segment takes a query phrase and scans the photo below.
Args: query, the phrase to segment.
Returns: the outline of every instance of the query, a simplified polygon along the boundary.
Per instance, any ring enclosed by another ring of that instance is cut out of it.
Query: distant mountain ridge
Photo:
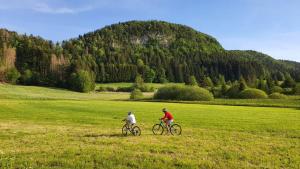
[[[39,37],[22,35],[2,29],[0,31],[0,77],[4,78],[5,72],[14,67],[21,73],[20,83],[26,83],[23,78],[29,71],[32,77],[30,83],[40,85],[67,86],[68,78],[72,72],[80,70],[86,70],[92,73],[94,78],[98,82],[132,82],[137,74],[141,74],[146,81],[151,82],[161,82],[165,81],[176,82],[184,82],[188,80],[189,76],[194,75],[199,82],[206,76],[210,76],[215,82],[220,76],[224,76],[226,80],[234,81],[238,79],[242,76],[249,82],[261,77],[271,77],[274,79],[282,80],[284,74],[289,74],[298,81],[300,81],[300,63],[296,62],[276,60],[270,56],[254,51],[231,51],[225,50],[217,40],[211,36],[197,31],[187,26],[160,21],[130,21],[128,22],[114,24],[69,40],[64,41],[60,44],[54,44]],[[9,57],[12,62],[7,62]]]

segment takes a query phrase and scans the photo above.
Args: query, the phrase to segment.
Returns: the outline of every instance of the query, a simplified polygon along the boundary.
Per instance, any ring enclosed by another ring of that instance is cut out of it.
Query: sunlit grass
[[[97,93],[99,92],[81,93],[75,92],[64,89],[50,88],[45,87],[29,86],[24,86],[8,85],[0,84],[0,99],[36,99],[43,100],[56,99],[77,100],[121,100],[128,99],[129,97],[129,93],[117,93],[105,92]]]
[[[217,99],[212,102],[199,102],[191,104],[179,103],[147,102],[115,101],[128,99],[129,93],[91,93],[83,94],[60,89],[54,89],[42,87],[22,86],[0,85],[0,168],[118,168],[215,168],[299,168],[300,162],[300,111],[296,105],[299,97],[290,98],[287,102],[271,100],[229,100]],[[172,136],[168,135],[154,136],[151,131],[152,125],[158,122],[158,118],[162,116],[161,109],[166,106],[175,116],[175,122],[181,124],[183,129],[183,136]],[[134,111],[143,134],[139,137],[125,137],[121,135],[122,120],[126,115],[128,111]],[[284,104],[296,107],[292,108],[254,107],[211,105],[207,104],[251,104],[258,106],[263,103],[269,105]]]

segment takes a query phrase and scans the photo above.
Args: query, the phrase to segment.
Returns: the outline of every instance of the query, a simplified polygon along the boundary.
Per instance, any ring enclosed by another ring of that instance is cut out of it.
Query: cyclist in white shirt
[[[136,120],[135,116],[132,112],[128,112],[128,114],[127,118],[122,121],[126,121],[126,123],[130,129],[135,123],[136,125]]]

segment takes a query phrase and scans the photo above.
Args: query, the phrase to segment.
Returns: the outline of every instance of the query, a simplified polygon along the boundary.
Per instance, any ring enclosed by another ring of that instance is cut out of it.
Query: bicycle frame
[[[152,131],[155,135],[160,134],[163,134],[165,132],[169,133],[170,131],[172,135],[176,134],[174,135],[180,135],[182,130],[181,131],[181,126],[175,123],[174,122],[169,125],[168,125],[164,122],[166,121],[160,120],[160,123],[155,124],[152,129]],[[180,132],[179,134],[176,131],[177,131],[177,127],[178,128]],[[160,129],[161,126],[162,130],[162,132]],[[174,127],[175,125],[175,129]],[[161,131],[161,133],[159,132]],[[174,132],[175,131],[175,134]]]
[[[134,126],[134,125],[129,124],[125,123],[124,125],[126,125],[126,129],[131,132],[131,131]]]
[[[161,120],[160,121],[160,125],[163,127],[167,128],[168,127],[165,121]],[[168,126],[172,126],[173,123],[172,123]]]

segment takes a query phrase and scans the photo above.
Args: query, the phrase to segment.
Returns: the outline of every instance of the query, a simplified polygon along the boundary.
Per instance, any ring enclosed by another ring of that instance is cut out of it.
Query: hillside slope
[[[224,75],[227,80],[235,80],[243,76],[247,79],[254,79],[259,77],[270,76],[274,77],[287,72],[295,76],[294,78],[300,79],[295,72],[298,65],[294,65],[276,60],[271,57],[261,53],[253,51],[226,51],[215,38],[197,31],[189,27],[181,25],[158,21],[131,21],[112,25],[86,34],[77,38],[63,43],[63,48],[67,50],[72,56],[79,55],[90,55],[96,58],[96,65],[104,65],[97,75],[97,81],[101,82],[128,81],[132,80],[120,75],[122,71],[134,78],[136,73],[140,73],[147,79],[147,74],[152,68],[156,75],[154,81],[158,82],[165,77],[170,81],[175,82],[182,82],[187,81],[189,75],[195,75],[199,81],[204,76],[209,76],[215,80],[220,75]],[[141,59],[146,66],[139,68],[135,67]],[[119,71],[119,76],[112,77],[112,75]],[[79,49],[81,50],[74,50],[74,48]]]

